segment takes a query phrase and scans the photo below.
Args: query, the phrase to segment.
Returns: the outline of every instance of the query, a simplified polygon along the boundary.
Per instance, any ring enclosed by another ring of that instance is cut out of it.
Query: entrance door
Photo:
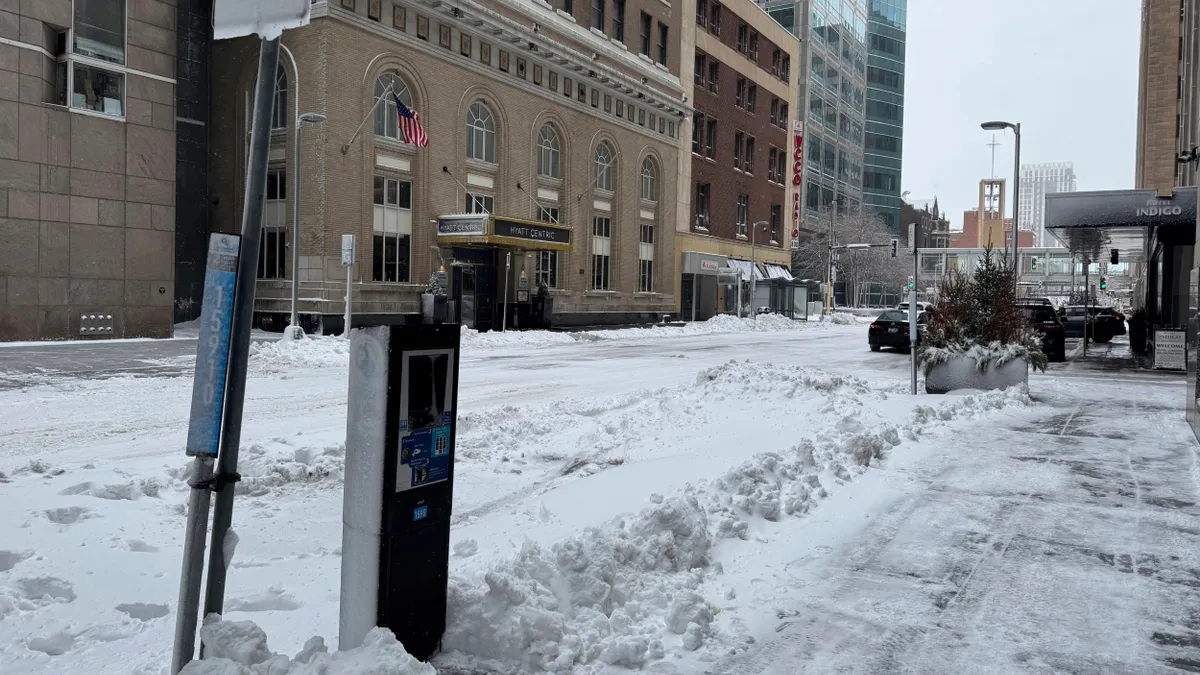
[[[693,286],[695,279],[695,275],[689,274],[683,274],[681,286],[681,320],[689,322],[692,318],[693,296]]]
[[[476,327],[476,275],[474,267],[461,267],[459,272],[460,276],[458,285],[459,291],[459,301],[461,321],[465,328],[472,329]]]
[[[497,267],[493,265],[476,265],[474,269],[475,275],[475,328],[480,331],[499,329],[498,315],[496,307],[497,297]]]

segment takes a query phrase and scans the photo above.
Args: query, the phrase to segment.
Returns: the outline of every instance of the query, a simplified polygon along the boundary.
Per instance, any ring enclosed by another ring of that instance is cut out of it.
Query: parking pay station
[[[348,400],[339,645],[342,650],[358,647],[374,626],[388,627],[411,655],[424,661],[437,650],[445,628],[459,353],[460,326],[451,323],[368,327],[352,330]]]

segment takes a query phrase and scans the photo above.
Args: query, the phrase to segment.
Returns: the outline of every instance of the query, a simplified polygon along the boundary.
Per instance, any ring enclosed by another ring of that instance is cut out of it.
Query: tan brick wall
[[[174,84],[132,73],[126,73],[125,120],[88,114],[55,104],[56,64],[39,50],[55,51],[54,31],[71,25],[71,0],[40,0],[0,3],[0,37],[27,45],[0,44],[0,340],[79,338],[81,314],[113,315],[113,332],[103,337],[170,336],[172,329],[174,290],[174,185],[175,179]],[[137,0],[129,2],[127,65],[168,79],[174,77],[175,39],[175,8],[173,0]]]
[[[326,282],[306,283],[302,297],[318,295],[340,302],[344,277],[338,261],[342,233],[354,233],[358,239],[356,311],[411,311],[435,263],[433,218],[464,211],[465,196],[457,183],[468,183],[465,153],[467,108],[475,99],[488,102],[497,118],[497,166],[494,174],[474,167],[469,172],[494,175],[495,214],[530,219],[535,213],[529,199],[536,194],[536,140],[542,123],[556,124],[563,143],[563,184],[560,190],[560,220],[573,228],[574,253],[560,255],[558,311],[659,311],[672,305],[674,202],[668,196],[676,194],[677,140],[626,120],[604,111],[604,90],[598,106],[548,90],[550,70],[557,74],[559,90],[568,75],[576,87],[580,74],[548,63],[522,47],[485,37],[491,48],[491,67],[480,63],[480,36],[471,33],[471,56],[460,55],[462,25],[454,21],[450,50],[438,45],[440,16],[407,6],[405,35],[392,31],[393,12],[387,2],[378,25],[367,18],[362,1],[354,18],[335,8],[333,17],[317,17],[308,27],[287,32],[282,42],[298,62],[301,112],[324,112],[326,123],[303,130],[301,257],[323,256]],[[225,74],[214,83],[212,133],[213,189],[220,202],[214,211],[214,225],[223,231],[238,231],[241,215],[241,190],[245,166],[246,98],[254,76],[256,47],[248,41],[220,44],[214,51],[213,72]],[[412,284],[371,283],[373,204],[372,177],[377,173],[413,182]],[[375,79],[388,70],[399,72],[412,91],[413,103],[431,140],[428,148],[416,150],[375,138],[371,119],[343,155],[342,150],[372,106]],[[618,151],[614,205],[612,294],[591,294],[590,250],[595,146],[605,139]],[[637,294],[641,162],[648,155],[659,161],[659,201],[656,214],[656,295]],[[376,168],[377,154],[409,161],[410,172]],[[415,37],[419,13],[430,18],[429,42]],[[289,186],[292,190],[291,129],[278,142],[287,149]],[[260,299],[282,292],[280,283],[259,283]],[[302,309],[340,312],[341,305],[305,304]],[[509,52],[509,73],[498,70],[501,49]],[[516,76],[518,57],[526,60],[524,78]],[[541,66],[541,85],[533,83],[535,63]],[[451,250],[443,246],[442,254],[449,263]],[[290,60],[282,56],[293,82]],[[275,307],[265,299],[258,309]],[[441,171],[448,166],[454,179]]]
[[[1180,61],[1179,47],[1180,33],[1180,4],[1178,0],[1144,0],[1143,7],[1139,80],[1136,182],[1137,188],[1169,188],[1175,185],[1178,128]]]

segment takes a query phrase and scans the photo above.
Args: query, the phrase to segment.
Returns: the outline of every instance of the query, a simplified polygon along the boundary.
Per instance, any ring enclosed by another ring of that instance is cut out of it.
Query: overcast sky
[[[961,228],[963,210],[977,206],[978,180],[991,176],[991,133],[979,129],[981,121],[996,119],[1022,124],[1022,163],[1073,161],[1080,190],[1125,189],[1133,188],[1135,148],[1137,81],[1141,3],[1135,0],[1006,0],[994,4],[958,0],[908,0],[903,188],[912,200],[936,197],[955,229]],[[996,176],[1011,179],[1013,168],[1013,134],[996,134]]]

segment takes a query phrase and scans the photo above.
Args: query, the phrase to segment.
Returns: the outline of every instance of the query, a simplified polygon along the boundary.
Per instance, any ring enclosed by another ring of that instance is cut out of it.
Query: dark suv
[[[1098,343],[1106,343],[1111,341],[1115,335],[1120,335],[1126,333],[1124,323],[1111,308],[1101,307],[1068,306],[1059,310],[1060,317],[1065,327],[1067,337],[1076,338],[1083,338],[1085,333],[1085,323],[1088,336]]]
[[[1042,341],[1042,350],[1051,361],[1066,361],[1066,350],[1065,346],[1066,332],[1064,325],[1052,306],[1041,304],[1024,303],[1019,305],[1027,324],[1041,335]]]

